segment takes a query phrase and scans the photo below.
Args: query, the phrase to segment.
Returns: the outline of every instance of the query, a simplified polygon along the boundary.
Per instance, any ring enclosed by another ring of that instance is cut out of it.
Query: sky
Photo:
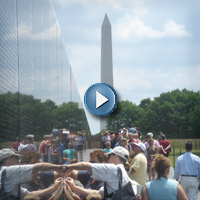
[[[160,95],[161,93],[184,88],[195,91],[200,90],[200,58],[199,54],[200,50],[200,14],[199,9],[200,5],[200,1],[196,0],[193,1],[181,0],[102,0],[52,0],[54,8],[62,34],[66,50],[80,95],[83,102],[85,92],[92,84],[100,82],[101,37],[101,26],[106,12],[112,27],[113,74],[114,80],[114,87],[120,100],[128,100],[138,105],[142,99],[149,98],[152,100]],[[92,135],[98,133],[100,130],[99,118],[92,115],[85,109]]]

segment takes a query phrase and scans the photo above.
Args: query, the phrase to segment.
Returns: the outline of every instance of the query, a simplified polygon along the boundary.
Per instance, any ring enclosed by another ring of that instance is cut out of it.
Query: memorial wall
[[[35,140],[41,140],[45,134],[50,134],[53,127],[56,123],[61,128],[66,128],[74,131],[89,130],[88,124],[73,74],[66,52],[58,22],[56,18],[52,4],[49,0],[1,0],[0,3],[0,141],[13,141],[18,137],[23,140],[25,135],[30,134],[35,135]]]

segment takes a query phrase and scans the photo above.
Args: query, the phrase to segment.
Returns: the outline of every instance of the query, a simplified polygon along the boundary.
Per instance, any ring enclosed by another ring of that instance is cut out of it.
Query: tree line
[[[141,132],[145,134],[149,132],[153,132],[156,137],[160,131],[164,133],[168,138],[200,138],[200,93],[192,91],[186,89],[180,90],[177,89],[170,92],[162,93],[159,97],[155,97],[154,100],[147,98],[142,100],[139,105],[134,104],[130,101],[127,100],[118,102],[117,107],[107,120],[107,128],[114,131],[124,127],[130,127],[131,123],[140,128]]]
[[[18,92],[15,93],[9,92],[0,95],[0,141],[13,141],[17,137],[23,139],[25,135],[30,134],[35,134],[35,140],[41,140],[45,134],[50,134],[54,125],[58,125],[59,128],[64,128],[69,129],[73,131],[78,131],[85,130],[89,132],[89,128],[85,113],[83,108],[79,108],[78,102],[64,102],[60,105],[56,105],[56,103],[49,99],[43,102],[39,99],[33,98],[35,97],[31,95],[21,94]]]

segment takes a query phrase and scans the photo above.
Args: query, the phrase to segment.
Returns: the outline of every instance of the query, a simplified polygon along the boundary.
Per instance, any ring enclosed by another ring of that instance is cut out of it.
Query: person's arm
[[[146,186],[146,184],[143,188],[142,195],[142,200],[149,200],[147,191]]]
[[[68,178],[65,179],[65,180],[68,185],[69,185],[72,190],[81,195],[85,197],[86,197],[90,194],[89,193],[96,191],[96,190],[81,188],[83,187],[76,186],[73,180],[74,179]]]
[[[163,154],[167,154],[168,153],[164,150],[162,144],[161,146],[161,150],[165,153]]]
[[[33,165],[33,169],[32,174],[37,173],[39,171],[47,171],[54,170],[60,172],[61,172],[62,168],[63,170],[63,165],[57,165],[49,163],[37,163]]]
[[[92,173],[92,167],[91,163],[87,162],[78,162],[80,163],[76,163],[71,165],[65,165],[65,167],[67,171],[66,173],[68,174],[69,173],[73,170],[86,170]]]
[[[180,173],[179,172],[179,160],[177,157],[176,164],[174,172],[174,177],[172,177],[178,181]]]
[[[56,180],[53,186],[43,190],[39,190],[31,192],[31,193],[36,195],[40,197],[42,199],[46,197],[47,196],[48,196],[58,189],[58,188],[63,180],[63,178],[60,178],[56,179]]]
[[[165,151],[171,147],[169,146],[171,146],[169,142],[168,143],[169,145],[164,149]]]
[[[73,179],[78,180],[78,171],[76,170],[72,170],[71,172],[67,174],[67,177],[69,177]]]
[[[178,200],[188,200],[188,199],[181,185],[178,183],[177,189],[178,193]]]
[[[150,157],[149,156],[148,154],[149,154],[148,150],[147,149],[146,158]]]
[[[67,154],[63,152],[63,160],[69,160],[71,159],[67,158]]]

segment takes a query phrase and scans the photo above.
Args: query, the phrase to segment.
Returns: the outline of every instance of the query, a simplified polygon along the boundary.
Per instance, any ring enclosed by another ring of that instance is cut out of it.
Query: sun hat
[[[16,155],[14,156],[19,156],[21,155],[17,154],[12,150],[8,148],[3,148],[5,149],[1,149],[0,152],[0,161],[1,161],[6,158],[8,157],[6,156]]]
[[[145,151],[146,150],[146,146],[141,142],[139,143],[134,143],[134,144],[142,149],[142,151]]]

